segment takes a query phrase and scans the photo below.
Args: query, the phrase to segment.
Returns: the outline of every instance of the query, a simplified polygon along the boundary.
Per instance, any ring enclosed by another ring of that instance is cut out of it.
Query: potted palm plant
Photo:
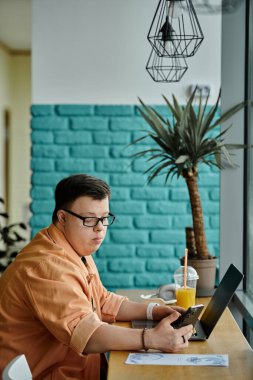
[[[19,251],[18,243],[26,241],[26,238],[19,232],[27,229],[26,224],[22,222],[18,223],[14,223],[8,224],[9,215],[3,209],[0,213],[0,275],[14,259]],[[4,205],[4,200],[0,197],[0,204]]]
[[[230,152],[235,149],[247,147],[241,144],[226,144],[223,137],[231,126],[222,132],[216,127],[229,118],[245,106],[244,102],[233,107],[217,118],[217,112],[219,108],[220,92],[216,102],[212,107],[208,107],[209,96],[204,100],[201,94],[198,94],[197,107],[194,106],[197,88],[192,92],[185,106],[181,106],[174,95],[172,103],[163,95],[168,108],[168,116],[173,116],[173,123],[169,118],[165,118],[150,106],[146,105],[140,100],[141,105],[138,109],[141,115],[152,129],[131,144],[138,144],[142,139],[151,138],[158,146],[143,150],[131,156],[135,159],[144,156],[151,165],[145,172],[149,174],[148,183],[161,174],[165,174],[165,183],[174,176],[181,177],[185,180],[188,190],[192,216],[192,227],[187,229],[188,236],[187,240],[190,245],[189,254],[189,262],[197,271],[200,277],[197,290],[198,295],[210,295],[213,291],[215,283],[216,264],[217,258],[210,254],[207,247],[200,193],[198,187],[198,164],[205,164],[209,166],[215,166],[221,170],[227,166],[234,167]],[[207,278],[211,283],[205,284]],[[204,272],[207,267],[207,273]]]

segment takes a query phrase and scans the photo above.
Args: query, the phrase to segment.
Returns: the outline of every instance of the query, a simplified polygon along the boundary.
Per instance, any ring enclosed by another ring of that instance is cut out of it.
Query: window
[[[236,162],[240,167],[234,171],[230,170],[224,170],[221,175],[221,188],[220,239],[221,243],[220,262],[220,275],[222,276],[231,262],[235,264],[245,275],[244,283],[234,298],[234,305],[236,309],[236,318],[241,326],[246,337],[253,348],[253,149],[247,149],[241,155],[236,153]],[[222,15],[222,61],[221,65],[222,95],[222,108],[226,109],[245,99],[253,100],[253,3],[249,0],[245,0],[234,13]],[[234,125],[227,142],[240,144],[245,143],[253,146],[253,106],[235,115],[232,121]],[[222,125],[222,129],[228,127],[228,123]],[[237,318],[239,310],[240,318]]]
[[[245,242],[246,240],[245,249],[245,268],[246,274],[245,289],[249,296],[253,298],[253,149],[249,149],[246,154],[246,164],[245,177],[246,175],[245,186],[246,200],[245,209],[246,230]],[[246,97],[252,101],[253,101],[253,47],[253,7],[251,2],[248,2],[249,11],[248,11],[249,19],[247,23],[247,27],[248,33],[247,32],[246,68],[245,89]],[[246,143],[253,146],[253,108],[249,107],[245,120],[246,122]]]

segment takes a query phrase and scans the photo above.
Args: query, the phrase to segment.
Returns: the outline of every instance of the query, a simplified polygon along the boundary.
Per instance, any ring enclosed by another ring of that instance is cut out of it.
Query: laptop
[[[200,319],[196,322],[195,327],[196,332],[189,340],[205,340],[209,337],[225,309],[228,305],[238,286],[244,276],[233,264],[231,264],[221,281],[219,285],[207,306],[203,314]]]
[[[238,286],[244,276],[233,264],[231,264],[221,281],[200,319],[198,319],[195,325],[195,332],[190,339],[190,341],[204,341],[209,337],[225,309],[228,305]],[[137,321],[132,321],[132,328],[143,328],[145,327],[150,328],[155,327],[153,326],[159,322],[151,321],[139,321],[135,320]]]

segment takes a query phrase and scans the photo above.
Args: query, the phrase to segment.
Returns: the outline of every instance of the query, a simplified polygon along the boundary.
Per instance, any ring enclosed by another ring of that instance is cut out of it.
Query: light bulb
[[[183,8],[182,3],[184,0],[180,1],[181,0],[171,0],[170,2],[169,0],[169,5],[168,12],[169,18],[180,18],[183,12]]]
[[[170,55],[169,56],[174,54],[174,49],[175,51],[173,44],[172,45],[171,41],[166,41],[164,45],[164,48],[166,55]]]

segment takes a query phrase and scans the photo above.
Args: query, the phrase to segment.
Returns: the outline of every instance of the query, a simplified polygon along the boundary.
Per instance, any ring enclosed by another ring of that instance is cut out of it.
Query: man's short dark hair
[[[69,208],[76,199],[82,196],[88,196],[96,200],[101,200],[106,198],[110,198],[110,188],[106,182],[98,178],[84,174],[76,174],[63,179],[58,183],[55,189],[55,208],[52,217],[53,222],[56,222],[58,220],[57,215],[57,210],[64,208]]]

